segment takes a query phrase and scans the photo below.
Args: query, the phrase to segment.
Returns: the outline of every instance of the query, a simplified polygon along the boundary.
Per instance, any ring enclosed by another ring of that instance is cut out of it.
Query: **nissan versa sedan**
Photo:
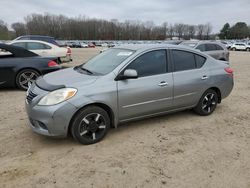
[[[26,105],[27,112],[30,122],[30,126],[34,132],[43,135],[57,137],[64,137],[70,134],[78,141],[83,144],[92,144],[102,140],[111,127],[117,127],[119,124],[130,121],[186,109],[192,109],[198,114],[203,116],[210,115],[221,101],[229,95],[233,88],[233,71],[229,66],[222,61],[217,60],[201,52],[183,46],[169,45],[133,45],[131,46],[121,46],[109,49],[98,55],[82,65],[48,74],[38,78],[29,88],[27,92]]]

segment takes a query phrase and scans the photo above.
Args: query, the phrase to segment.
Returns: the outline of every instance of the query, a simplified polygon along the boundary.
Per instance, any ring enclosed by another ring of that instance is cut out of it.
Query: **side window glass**
[[[32,42],[28,42],[27,45],[28,50],[41,50],[45,49],[45,46],[41,43]]]
[[[14,43],[11,45],[19,47],[26,48],[26,46],[24,42],[17,42],[19,43]]]
[[[216,49],[219,50],[224,50],[221,46],[217,45],[216,44]]]
[[[216,50],[216,46],[213,44],[206,44],[206,48],[207,50],[205,51],[215,51]]]
[[[148,52],[139,57],[127,66],[126,69],[133,69],[137,71],[139,77],[149,76],[153,75],[162,74],[167,72],[167,63],[166,50],[158,50],[154,51]]]
[[[196,54],[195,57],[196,62],[196,66],[197,68],[201,68],[204,64],[206,62],[206,58]]]
[[[44,48],[47,49],[51,49],[51,47],[45,44],[44,43]]]
[[[196,67],[195,55],[192,53],[184,51],[178,50],[173,50],[172,53],[173,54],[174,68],[175,71],[182,71],[186,70],[195,69]]]
[[[199,45],[198,45],[196,49],[198,49],[202,52],[206,51],[205,45],[203,44]]]

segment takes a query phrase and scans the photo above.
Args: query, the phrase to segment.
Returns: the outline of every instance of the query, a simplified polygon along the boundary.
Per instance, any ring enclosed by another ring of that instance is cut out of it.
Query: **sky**
[[[80,15],[91,18],[108,19],[106,20],[117,19],[120,21],[130,20],[153,21],[157,26],[165,22],[171,23],[200,24],[212,23],[213,29],[213,33],[219,32],[220,30],[226,22],[233,24],[239,21],[245,22],[250,26],[250,0],[0,0],[1,9],[0,14],[0,19],[7,23],[9,26],[15,22],[24,22],[24,17],[32,13],[39,13],[62,14],[71,17],[77,17]]]

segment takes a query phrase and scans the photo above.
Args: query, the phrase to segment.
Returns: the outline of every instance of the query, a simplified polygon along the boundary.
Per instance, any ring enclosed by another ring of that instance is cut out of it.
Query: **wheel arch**
[[[111,125],[109,126],[114,127],[116,127],[115,122],[115,116],[113,110],[106,104],[99,102],[94,102],[96,103],[91,103],[83,106],[78,109],[77,110],[72,117],[69,124],[67,132],[68,132],[68,136],[69,135],[71,134],[71,130],[70,132],[72,125],[73,121],[76,116],[81,110],[90,106],[95,106],[99,107],[103,109],[108,113],[110,119]]]
[[[212,87],[208,89],[214,90],[217,94],[218,96],[218,103],[221,103],[222,98],[221,97],[221,92],[219,88],[217,87]]]

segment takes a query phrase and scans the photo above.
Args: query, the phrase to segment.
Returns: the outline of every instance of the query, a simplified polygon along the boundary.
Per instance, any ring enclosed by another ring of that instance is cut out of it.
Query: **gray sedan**
[[[229,52],[225,45],[222,45],[224,44],[218,42],[200,41],[185,41],[179,44],[182,45],[188,46],[192,48],[200,50],[200,51],[205,53],[211,56],[216,59],[224,61],[229,61]]]
[[[129,46],[121,46],[107,50],[93,58],[84,64],[45,75],[32,84],[27,91],[26,106],[27,113],[30,121],[30,126],[36,133],[48,136],[64,137],[70,134],[82,144],[92,144],[97,142],[104,138],[110,127],[116,127],[121,123],[187,109],[193,109],[198,114],[203,116],[210,115],[221,101],[229,95],[233,88],[233,70],[226,64],[198,51],[183,46],[167,45],[133,45]]]

